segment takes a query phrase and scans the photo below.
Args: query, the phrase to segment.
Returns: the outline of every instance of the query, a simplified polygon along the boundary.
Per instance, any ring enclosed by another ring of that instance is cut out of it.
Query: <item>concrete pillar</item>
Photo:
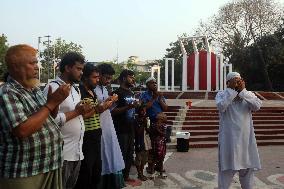
[[[160,91],[160,66],[158,66],[158,74],[157,78],[158,76],[157,80],[158,82],[157,83],[158,87],[158,91]]]
[[[223,69],[223,79],[224,87],[224,91],[227,87],[226,82],[227,68],[226,64],[224,64]]]
[[[172,71],[171,69],[172,73],[172,77],[171,82],[172,80],[171,85],[171,91],[174,91],[174,85],[175,87],[174,82],[174,59],[172,59]]]
[[[155,69],[154,71],[153,67],[151,67],[151,77],[154,77],[154,75]]]
[[[168,59],[166,59],[165,62],[165,90],[168,91]]]
[[[154,77],[154,72],[157,71],[157,79],[156,77],[157,83],[157,87],[159,91],[160,89],[160,66],[156,65],[154,65],[151,69],[151,77]]]
[[[194,86],[193,90],[196,91],[200,90],[199,89],[199,54],[196,43],[195,44],[195,40],[194,38],[191,40],[194,52]]]
[[[209,51],[207,51],[207,91],[211,91],[211,52]]]
[[[171,90],[174,91],[174,58],[165,58],[165,90],[169,90],[168,85],[168,62],[170,61],[172,62],[171,66],[172,64],[171,68],[172,66],[171,73],[171,84],[172,82],[171,86]]]
[[[182,71],[182,91],[186,91],[187,89],[187,53],[183,44],[183,39],[179,37],[179,41],[181,50],[183,55],[183,59],[182,64],[183,62]]]
[[[217,56],[216,54],[216,91],[220,90],[219,89],[220,80],[219,79],[219,72],[220,64],[219,66],[220,62],[219,63],[220,59],[220,56]]]
[[[185,54],[183,54],[183,63],[182,78],[182,91],[187,91],[187,55]]]
[[[220,68],[219,66],[220,74],[220,82],[219,80],[220,84],[220,90],[224,90],[224,79],[223,78],[224,74],[223,76],[224,70],[223,72],[224,66],[223,60],[223,56],[221,53],[220,58]]]

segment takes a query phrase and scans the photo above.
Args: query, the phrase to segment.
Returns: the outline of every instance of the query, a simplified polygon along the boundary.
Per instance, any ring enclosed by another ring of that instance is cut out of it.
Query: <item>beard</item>
[[[72,75],[69,77],[70,82],[75,83],[79,83],[81,80],[81,76],[78,78],[77,78]]]
[[[38,87],[40,86],[40,82],[39,79],[35,78],[31,78],[33,79],[29,79],[25,81],[25,83],[29,88],[33,88]]]
[[[89,81],[87,81],[87,84],[90,89],[95,89],[97,85],[98,84],[94,84]]]

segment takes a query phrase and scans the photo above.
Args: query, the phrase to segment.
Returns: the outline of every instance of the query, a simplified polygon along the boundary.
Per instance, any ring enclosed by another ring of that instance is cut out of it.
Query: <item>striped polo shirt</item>
[[[89,131],[98,129],[102,128],[100,126],[100,117],[98,113],[95,113],[92,117],[86,118],[84,118],[85,130],[85,131]],[[85,88],[81,83],[79,87],[81,95],[81,100],[82,98],[83,103],[88,103],[92,105],[92,106],[96,106],[98,105],[98,101],[96,97],[96,95],[93,90],[92,92],[94,96],[91,95]]]

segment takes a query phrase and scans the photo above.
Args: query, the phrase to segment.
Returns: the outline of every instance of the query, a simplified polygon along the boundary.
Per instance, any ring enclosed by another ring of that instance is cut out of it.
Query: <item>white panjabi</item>
[[[226,90],[218,92],[216,96],[216,104],[219,111],[220,122],[219,131],[218,141],[219,147],[219,165],[220,171],[231,170],[238,170],[250,168],[257,170],[261,169],[260,161],[257,147],[253,124],[252,115],[252,111],[256,111],[259,110],[262,104],[261,100],[257,98],[255,94],[250,91],[244,89],[239,93],[233,89],[227,88]],[[235,98],[238,96],[239,97],[236,101]]]

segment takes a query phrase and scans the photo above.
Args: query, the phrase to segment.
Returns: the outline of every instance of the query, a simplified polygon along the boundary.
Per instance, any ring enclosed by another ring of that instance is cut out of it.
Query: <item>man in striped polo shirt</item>
[[[99,72],[95,66],[91,63],[87,63],[84,68],[81,82],[79,87],[81,95],[82,103],[89,104],[93,106],[93,111],[85,115],[84,116],[85,133],[83,140],[83,149],[84,159],[82,162],[78,180],[77,181],[76,188],[81,189],[97,189],[100,181],[101,175],[102,164],[101,159],[101,137],[102,133],[100,125],[100,118],[99,113],[103,111],[104,108],[108,108],[107,104],[111,105],[111,103],[106,102],[105,105],[99,105],[97,99],[94,89],[99,81]]]
[[[41,188],[50,189],[62,189],[61,171],[62,161],[62,150],[63,140],[59,128],[53,118],[57,113],[58,106],[68,95],[70,91],[70,85],[62,85],[53,93],[49,90],[46,100],[41,91],[36,85],[39,70],[37,64],[36,49],[26,45],[17,45],[9,48],[6,54],[5,59],[8,69],[9,75],[6,83],[1,86],[0,91],[0,189],[37,189]]]

